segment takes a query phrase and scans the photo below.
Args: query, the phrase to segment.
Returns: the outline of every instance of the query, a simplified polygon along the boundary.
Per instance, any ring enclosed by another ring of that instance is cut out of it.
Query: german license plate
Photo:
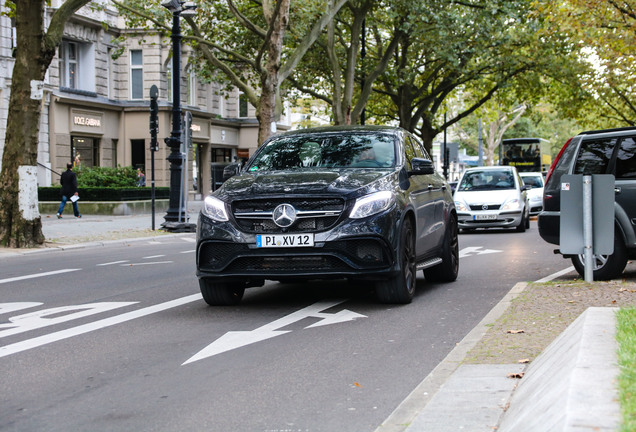
[[[495,220],[497,219],[497,215],[495,214],[481,214],[477,215],[474,215],[473,218],[475,220]]]
[[[256,235],[256,246],[259,248],[273,248],[296,247],[314,247],[314,233],[302,234],[298,234],[266,235]]]

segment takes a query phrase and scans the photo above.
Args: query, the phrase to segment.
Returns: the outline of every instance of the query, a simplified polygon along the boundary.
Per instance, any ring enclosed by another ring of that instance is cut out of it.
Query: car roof
[[[519,175],[523,177],[524,176],[542,176],[542,173],[540,172],[519,172]]]
[[[406,133],[406,130],[397,126],[375,125],[338,125],[334,126],[325,126],[303,129],[299,129],[283,132],[274,136],[306,135],[307,134],[337,133],[348,132],[376,132],[397,133],[399,132]]]
[[[475,167],[471,167],[466,169],[465,172],[472,171],[477,171],[475,170],[484,171],[495,170],[499,171],[504,170],[514,171],[515,169],[514,167],[505,165],[500,165],[498,166],[489,166]]]

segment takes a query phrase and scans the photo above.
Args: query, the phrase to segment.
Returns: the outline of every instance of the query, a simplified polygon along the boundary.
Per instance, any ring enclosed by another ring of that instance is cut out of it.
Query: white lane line
[[[569,267],[539,280],[535,281],[537,283],[543,283],[551,281],[561,276],[576,270],[573,266]]]
[[[0,284],[29,279],[48,276],[58,274],[65,273],[82,270],[80,269],[62,269],[62,270],[40,273],[16,277],[4,279],[0,279]]]
[[[184,297],[141,309],[75,327],[5,346],[0,347],[0,357],[3,357],[58,341],[104,328],[149,315],[192,302],[197,301],[201,299],[201,294],[194,294],[189,296]]]
[[[191,237],[186,237],[182,238],[182,240],[188,242],[192,243],[196,242],[196,239]]]
[[[193,253],[196,251],[194,250],[190,250],[186,251],[182,251],[179,253],[184,254],[189,253]]]
[[[114,265],[118,264],[125,263],[129,262],[129,260],[121,260],[119,261],[110,262],[106,263],[98,264],[95,266],[103,266]]]
[[[163,257],[166,255],[153,255],[155,256],[150,256],[144,257],[141,259],[150,259]]]
[[[140,266],[149,265],[166,264],[173,263],[173,261],[156,261],[156,262],[136,263],[124,264],[120,264],[120,266],[125,266],[123,267],[132,266]]]

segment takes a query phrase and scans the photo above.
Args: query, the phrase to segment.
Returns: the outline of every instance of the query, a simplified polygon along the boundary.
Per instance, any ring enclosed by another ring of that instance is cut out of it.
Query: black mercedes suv
[[[373,281],[379,301],[387,303],[410,303],[414,294],[417,270],[422,269],[427,280],[444,282],[456,280],[459,264],[457,217],[449,185],[434,169],[432,161],[419,141],[405,130],[395,127],[348,126],[318,128],[288,132],[273,136],[260,147],[235,176],[226,180],[221,187],[206,198],[197,225],[196,266],[203,299],[210,305],[235,305],[242,299],[245,288],[263,285],[266,279],[278,281],[345,278],[354,281]]]
[[[607,280],[619,276],[625,268],[628,258],[636,256],[636,127],[583,132],[572,138],[564,145],[547,174],[544,192],[544,210],[538,215],[538,226],[541,237],[550,243],[559,245],[560,227],[560,207],[561,177],[565,174],[580,174],[584,175],[603,174],[611,174],[615,176],[615,220],[614,253],[610,255],[594,255],[593,277],[597,280]],[[567,256],[572,262],[578,272],[584,276],[584,259],[582,255]]]

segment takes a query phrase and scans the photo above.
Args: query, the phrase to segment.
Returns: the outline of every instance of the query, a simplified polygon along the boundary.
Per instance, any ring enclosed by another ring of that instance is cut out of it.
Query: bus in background
[[[540,172],[545,173],[549,169],[552,160],[549,141],[541,138],[515,138],[511,139],[506,139],[502,140],[500,158],[501,156],[501,165],[515,166],[519,172]]]

